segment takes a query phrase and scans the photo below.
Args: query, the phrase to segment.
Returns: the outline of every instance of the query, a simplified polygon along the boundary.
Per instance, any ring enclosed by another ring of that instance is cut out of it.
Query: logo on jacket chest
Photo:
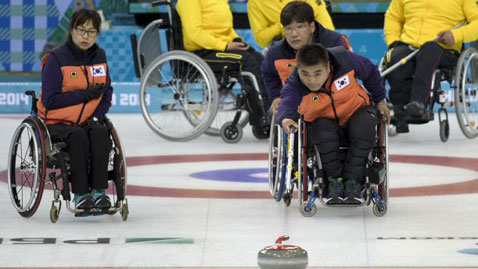
[[[349,76],[347,75],[344,76],[334,81],[335,86],[337,90],[338,91],[339,91],[345,87],[350,84]]]
[[[76,71],[72,71],[70,74],[70,78],[76,79],[78,76]]]
[[[93,76],[93,77],[106,76],[106,74],[104,66],[100,65],[101,66],[93,66],[89,68],[91,68],[91,72]]]

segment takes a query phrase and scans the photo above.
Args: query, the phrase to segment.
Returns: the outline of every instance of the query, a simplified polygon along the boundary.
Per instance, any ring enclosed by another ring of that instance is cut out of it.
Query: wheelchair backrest
[[[136,74],[138,78],[141,77],[142,73],[161,53],[161,47],[159,31],[160,26],[164,23],[162,19],[158,19],[148,24],[142,32],[139,39],[136,45],[136,39],[135,34],[132,34],[132,39],[133,53],[134,53],[133,57],[135,61]]]
[[[177,10],[170,2],[169,4],[168,13],[170,25],[170,31],[165,33],[170,36],[167,36],[169,41],[169,50],[184,50],[183,38],[182,29],[181,19]]]
[[[168,51],[175,50],[184,50],[182,31],[182,26],[180,17],[178,12],[171,0],[158,0],[150,2],[153,7],[160,6],[167,6],[167,21],[161,20],[161,23],[156,23],[156,27],[160,29],[165,29],[166,33],[167,43],[166,41]]]
[[[131,40],[133,49],[136,72],[137,77],[141,77],[143,71],[161,54],[162,50],[172,51],[173,50],[184,50],[181,20],[179,15],[175,7],[171,2],[171,0],[161,0],[150,2],[153,7],[157,6],[167,5],[167,20],[161,19],[156,20],[147,25],[141,34],[137,42],[136,39],[135,34],[132,34],[132,40]],[[166,37],[165,48],[161,43],[161,38],[160,29],[164,29]]]

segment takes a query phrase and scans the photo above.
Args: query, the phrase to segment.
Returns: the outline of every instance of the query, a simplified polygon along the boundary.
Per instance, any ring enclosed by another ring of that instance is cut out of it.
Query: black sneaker
[[[358,181],[351,179],[347,179],[344,184],[345,188],[345,198],[344,202],[348,204],[359,204],[363,203],[362,186]]]
[[[112,207],[111,206],[111,203],[110,198],[106,195],[104,190],[98,189],[93,189],[91,193],[91,194],[94,199],[94,207],[103,209]]]
[[[109,208],[111,207],[111,203],[110,199],[107,195],[103,195],[99,197],[95,200],[95,202],[94,207],[99,208],[106,209],[104,208]]]
[[[415,117],[420,117],[424,114],[426,109],[424,104],[416,101],[413,101],[408,104],[407,104],[405,109],[408,114]]]
[[[395,125],[396,129],[396,132],[399,133],[409,133],[409,127],[408,123],[404,120],[400,120],[402,121],[398,121],[396,127]]]
[[[89,193],[85,193],[87,194],[75,194],[74,200],[75,208],[78,209],[90,209],[95,206],[95,201]]]
[[[328,188],[328,194],[326,202],[328,204],[338,204],[343,203],[344,187],[343,181],[341,177],[337,178],[330,178],[328,179],[329,183]]]

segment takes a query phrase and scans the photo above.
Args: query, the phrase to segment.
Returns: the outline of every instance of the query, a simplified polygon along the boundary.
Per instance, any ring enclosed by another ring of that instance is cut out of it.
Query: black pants
[[[262,74],[261,70],[261,66],[265,56],[251,48],[247,50],[243,50],[221,51],[205,50],[195,51],[195,53],[202,58],[211,66],[212,70],[216,73],[221,73],[225,66],[229,69],[233,70],[237,69],[250,72],[255,76],[257,81],[259,85],[259,89],[262,95],[263,100],[267,103],[267,96]]]
[[[94,125],[82,127],[78,127],[62,124],[53,124],[48,127],[52,141],[62,141],[67,143],[67,149],[70,160],[69,162],[71,174],[70,179],[72,186],[72,192],[76,194],[89,192],[93,189],[106,189],[108,186],[108,176],[107,171],[109,158],[109,154],[112,148],[112,144],[107,127],[103,125]]]
[[[375,127],[377,123],[376,112],[375,107],[369,106],[360,109],[356,111],[345,125],[341,126],[334,120],[324,118],[320,118],[314,121],[310,126],[310,134],[312,142],[318,146],[323,169],[328,177],[342,177],[345,179],[353,179],[362,182],[364,178],[364,169],[368,156],[376,141],[376,132]],[[350,145],[343,159],[339,147],[344,144]]]
[[[456,65],[458,57],[458,53],[454,51],[444,49],[436,42],[426,42],[419,50],[416,56],[403,65],[393,71],[387,76],[390,86],[389,98],[392,103],[396,108],[400,109],[411,101],[415,101],[426,104],[430,96],[432,78],[434,71],[438,68],[452,68]],[[404,43],[391,49],[391,58],[388,67],[389,67],[413,51]]]

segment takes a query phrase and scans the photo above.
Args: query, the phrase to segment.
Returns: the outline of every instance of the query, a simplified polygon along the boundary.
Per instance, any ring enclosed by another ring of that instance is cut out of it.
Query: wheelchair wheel
[[[156,58],[145,71],[140,86],[140,104],[142,113],[149,127],[160,136],[170,141],[187,141],[195,138],[205,132],[215,118],[218,106],[218,88],[216,79],[210,67],[199,57],[189,52],[183,51],[171,51]]]
[[[256,126],[252,126],[252,130],[254,137],[261,140],[269,138],[270,134],[270,127],[263,128]]]
[[[307,194],[308,186],[308,179],[307,156],[307,152],[306,147],[308,146],[307,139],[307,128],[304,122],[301,117],[298,122],[298,157],[297,155],[298,163],[298,174],[297,185],[299,206],[305,201],[307,200],[308,192]]]
[[[478,54],[475,48],[468,48],[462,52],[459,58],[457,65],[455,77],[455,108],[458,122],[461,130],[466,137],[471,138],[478,136],[478,116],[477,87],[478,79],[477,75],[478,65]]]
[[[373,204],[372,209],[373,214],[378,217],[381,217],[385,215],[387,211],[387,204],[385,203],[381,204]]]
[[[278,133],[280,133],[279,140],[279,152],[277,164],[278,164],[277,172],[276,176],[277,180],[274,189],[274,199],[278,202],[282,199],[286,184],[287,163],[288,149],[288,134],[279,127]]]
[[[277,170],[279,166],[278,164],[279,146],[280,140],[278,132],[281,132],[280,127],[276,123],[276,114],[274,113],[272,117],[270,130],[271,128],[269,143],[269,153],[268,157],[269,169],[268,168],[269,176],[269,186],[270,194],[275,198],[275,186],[277,179]]]
[[[271,125],[270,139],[269,150],[269,189],[272,197],[278,202],[281,200],[283,192],[285,185],[285,171],[283,171],[285,167],[287,153],[286,152],[288,147],[284,145],[284,139],[288,140],[287,139],[280,125],[275,123],[276,122],[275,113],[272,118]],[[287,145],[287,141],[285,143]]]
[[[449,124],[447,120],[444,120],[440,121],[440,138],[442,142],[447,142],[449,137]]]
[[[27,117],[15,131],[10,147],[8,159],[8,188],[13,205],[20,215],[24,217],[30,217],[34,215],[41,201],[44,188],[46,171],[46,152],[45,139],[50,139],[45,137],[45,133],[42,130],[43,124],[39,118]]]
[[[115,128],[114,128],[110,122],[110,128],[109,130],[111,139],[113,142],[112,152],[110,154],[110,163],[108,169],[109,177],[113,183],[110,186],[108,192],[114,196],[112,202],[115,207],[123,206],[120,211],[124,221],[127,219],[128,211],[126,199],[127,185],[127,170],[126,159],[122,145],[118,134]],[[117,211],[109,211],[108,214],[115,214]]]
[[[312,202],[310,209],[311,210],[307,210],[308,203],[306,200],[304,203],[303,201],[300,207],[300,212],[302,216],[307,217],[311,217],[315,215],[317,211],[317,207],[314,202],[313,204]]]
[[[379,154],[378,156],[380,163],[385,164],[385,173],[383,181],[378,185],[378,193],[386,207],[388,205],[389,189],[388,179],[389,177],[389,165],[388,142],[388,127],[385,119],[382,119],[380,123],[377,128],[378,128],[378,140]]]
[[[292,194],[287,193],[283,195],[283,201],[285,206],[288,207],[290,206],[292,199],[292,195],[294,194]]]
[[[57,222],[59,218],[59,214],[60,210],[59,207],[57,207],[53,204],[50,210],[50,219],[52,223],[57,223]]]
[[[233,126],[231,122],[226,122],[221,129],[221,136],[223,140],[227,143],[236,143],[241,140],[243,135],[243,131],[241,127],[237,125]]]
[[[213,136],[221,136],[221,129],[226,122],[232,122],[234,119],[238,111],[237,104],[237,95],[233,91],[233,89],[224,89],[219,91],[219,99],[217,112],[215,117],[208,129],[206,129],[205,134]],[[239,119],[238,124],[243,129],[247,124],[249,120],[249,114],[246,110],[242,110],[241,115]]]
[[[126,198],[124,202],[124,203],[120,212],[123,221],[127,221],[129,214],[129,208]]]

